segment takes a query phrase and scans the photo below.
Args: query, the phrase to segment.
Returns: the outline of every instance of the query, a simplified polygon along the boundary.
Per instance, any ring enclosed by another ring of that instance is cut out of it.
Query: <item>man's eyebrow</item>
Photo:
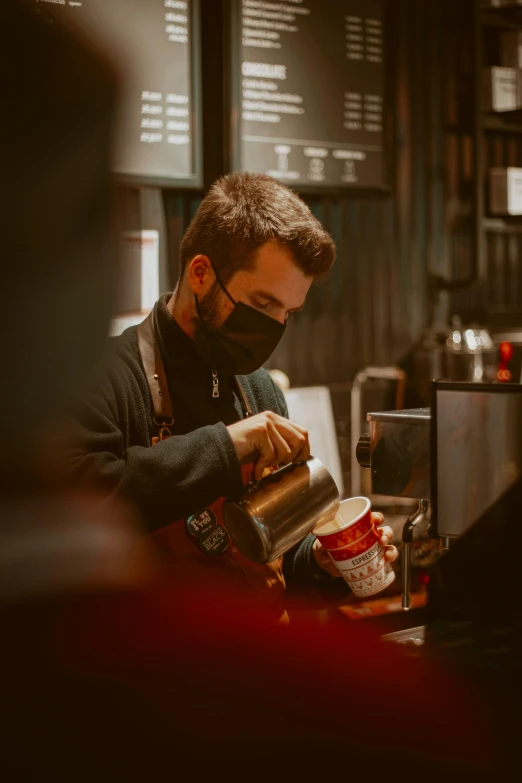
[[[255,297],[259,297],[265,299],[270,303],[276,307],[284,308],[283,303],[272,294],[268,292],[261,290],[254,290],[250,295]],[[298,312],[302,310],[304,306],[304,304],[300,306],[289,311],[290,312]]]

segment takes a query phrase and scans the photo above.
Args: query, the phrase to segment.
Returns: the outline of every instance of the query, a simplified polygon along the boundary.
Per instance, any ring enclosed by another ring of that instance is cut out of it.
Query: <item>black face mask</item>
[[[275,350],[285,331],[285,326],[274,319],[241,302],[235,302],[216,274],[216,280],[235,307],[221,327],[213,329],[203,320],[198,300],[196,295],[196,308],[199,316],[195,330],[195,343],[200,356],[208,363],[211,369],[230,375],[246,375],[260,368]]]

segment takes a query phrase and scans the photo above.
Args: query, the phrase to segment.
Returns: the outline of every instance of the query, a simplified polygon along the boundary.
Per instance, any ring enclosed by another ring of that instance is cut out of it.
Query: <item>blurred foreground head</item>
[[[81,35],[38,11],[35,3],[4,0],[1,11],[0,80],[3,105],[7,110],[0,124],[0,151],[2,236],[0,329],[3,368],[0,401],[0,602],[106,586],[134,578],[134,539],[124,512],[97,509],[96,499],[53,497],[54,482],[45,482],[64,428],[58,423],[69,402],[88,385],[103,354],[111,308],[115,262],[109,178],[113,120],[119,83],[112,66]]]
[[[99,360],[107,333],[112,297],[115,260],[112,243],[109,178],[112,126],[117,94],[117,78],[112,66],[75,32],[37,11],[34,4],[3,0],[1,13],[0,82],[5,113],[0,128],[2,247],[1,263],[2,293],[0,316],[3,367],[0,406],[0,494],[31,486],[33,463],[55,415],[60,414],[71,397],[87,383]]]

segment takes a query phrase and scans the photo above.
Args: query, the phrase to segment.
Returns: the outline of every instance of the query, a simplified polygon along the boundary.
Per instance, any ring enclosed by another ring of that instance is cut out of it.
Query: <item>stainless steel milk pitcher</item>
[[[338,510],[340,501],[338,489],[330,473],[317,458],[311,457],[305,462],[292,463],[275,471],[249,487],[238,501],[226,500],[223,507],[223,520],[238,549],[253,562],[262,564],[275,560],[304,538],[319,524],[333,518]]]

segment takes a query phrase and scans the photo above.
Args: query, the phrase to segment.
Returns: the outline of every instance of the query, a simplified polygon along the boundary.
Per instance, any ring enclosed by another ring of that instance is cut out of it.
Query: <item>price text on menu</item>
[[[99,42],[115,59],[124,75],[123,90],[113,168],[116,173],[135,177],[190,180],[195,177],[191,63],[191,0],[57,0],[39,0],[42,7],[46,5],[57,15],[62,7],[87,34]]]
[[[286,0],[282,3],[263,0],[240,0],[241,74],[240,168],[267,173],[289,184],[315,186],[379,187],[383,185],[384,0]]]

